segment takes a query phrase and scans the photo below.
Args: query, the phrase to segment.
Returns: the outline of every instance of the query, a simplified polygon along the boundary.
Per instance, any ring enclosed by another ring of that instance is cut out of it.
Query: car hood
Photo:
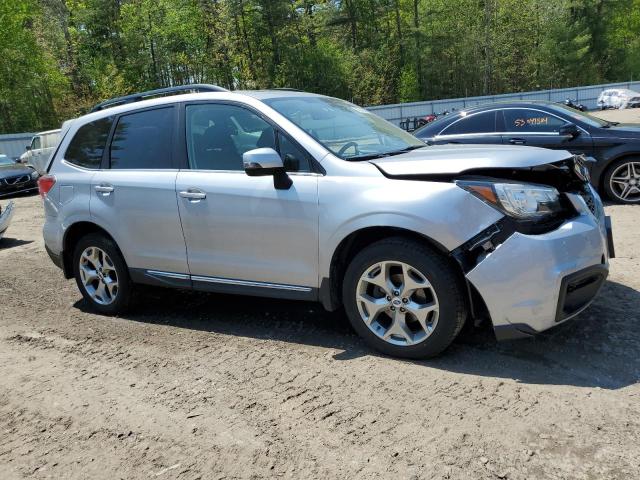
[[[618,136],[629,135],[636,137],[640,136],[640,124],[617,124],[619,125],[612,126],[607,129],[608,133],[618,135]]]
[[[31,168],[23,165],[19,165],[0,165],[0,178],[9,177],[24,174],[31,174],[34,170]]]
[[[371,160],[385,175],[392,176],[448,175],[461,173],[470,170],[500,168],[525,168],[557,162],[571,158],[572,154],[563,150],[554,150],[532,147],[497,145],[444,145],[440,146],[429,146],[398,155]]]

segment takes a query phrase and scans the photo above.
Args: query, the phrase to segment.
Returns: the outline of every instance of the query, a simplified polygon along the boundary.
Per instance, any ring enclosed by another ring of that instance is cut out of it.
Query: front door
[[[579,128],[579,134],[575,137],[560,135],[559,130],[570,121],[541,110],[521,108],[503,109],[504,123],[503,144],[522,145],[567,150],[575,154],[593,155],[592,137],[585,131]]]
[[[129,267],[136,273],[147,276],[149,271],[158,271],[168,279],[167,274],[181,274],[185,284],[188,285],[188,271],[184,238],[182,232],[176,199],[175,183],[178,172],[172,162],[176,116],[176,107],[171,106],[133,112],[118,117],[102,169],[97,171],[92,178],[90,207],[91,215],[112,234],[121,249]]]
[[[187,150],[190,169],[179,171],[176,185],[180,215],[187,248],[188,261],[194,287],[273,295],[278,291],[285,296],[305,296],[318,286],[318,174],[311,172],[311,162],[306,152],[256,112],[239,105],[220,103],[188,104],[185,109]],[[287,190],[275,189],[273,177],[248,177],[243,170],[242,155],[245,151],[267,147],[278,150],[294,184]]]

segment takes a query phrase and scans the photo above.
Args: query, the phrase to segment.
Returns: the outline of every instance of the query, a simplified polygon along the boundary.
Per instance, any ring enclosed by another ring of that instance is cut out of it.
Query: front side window
[[[559,131],[560,127],[568,122],[548,113],[536,110],[524,109],[504,109],[505,130],[508,132],[521,132],[525,133],[534,132],[551,133]]]
[[[338,157],[349,160],[360,160],[397,154],[411,149],[425,147],[420,140],[369,111],[345,101],[329,97],[301,96],[299,97],[288,97],[268,98],[263,101],[306,132]]]
[[[80,127],[71,141],[66,151],[64,158],[69,163],[86,168],[95,169],[99,168],[112,124],[114,117],[108,117],[91,122]]]
[[[461,119],[452,124],[443,131],[440,135],[456,135],[482,133],[492,133],[496,132],[496,113],[495,111],[472,114],[468,116],[463,115]]]
[[[120,116],[110,146],[110,163],[111,169],[172,169],[171,158],[174,117],[174,107],[169,107],[137,112]]]
[[[41,148],[41,138],[38,136],[34,137],[33,136],[31,147],[32,150],[36,150]]]
[[[236,105],[218,104],[204,104],[200,105],[187,105],[186,110],[186,125],[187,147],[190,167],[194,169],[239,171],[244,169],[242,155],[247,151],[259,148],[271,148],[280,152],[286,171],[309,171],[309,161],[305,154],[281,134],[277,133],[272,125],[250,110]]]
[[[288,137],[281,133],[278,134],[278,142],[279,152],[285,168],[289,172],[307,172],[311,171],[311,163],[308,154],[292,142]]]

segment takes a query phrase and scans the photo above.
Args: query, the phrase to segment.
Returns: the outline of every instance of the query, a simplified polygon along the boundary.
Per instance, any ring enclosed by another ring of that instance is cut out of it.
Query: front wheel
[[[415,241],[398,237],[379,241],[360,252],[348,266],[343,283],[343,302],[352,326],[371,347],[386,354],[408,358],[425,358],[437,355],[447,348],[462,328],[466,315],[466,308],[461,280],[447,260],[426,245]]]
[[[131,295],[132,285],[126,264],[116,244],[109,238],[103,235],[94,233],[81,238],[76,245],[73,257],[74,275],[80,291],[92,310],[102,314],[112,315],[124,312],[128,306]]]
[[[612,163],[607,170],[604,180],[604,189],[610,199],[621,203],[634,204],[640,203],[640,158],[629,158],[622,159]]]

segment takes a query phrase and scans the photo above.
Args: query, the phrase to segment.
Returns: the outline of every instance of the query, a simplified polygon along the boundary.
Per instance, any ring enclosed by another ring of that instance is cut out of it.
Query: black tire
[[[345,310],[353,327],[369,346],[387,355],[406,358],[426,358],[438,355],[450,345],[463,327],[467,314],[463,280],[446,258],[426,244],[401,237],[391,237],[377,242],[364,249],[353,258],[346,271],[343,283],[342,295]],[[439,318],[434,330],[427,338],[414,345],[394,345],[384,340],[370,330],[361,317],[356,299],[358,283],[362,275],[375,264],[384,261],[395,261],[405,263],[416,269],[427,278],[436,294],[439,305]]]
[[[109,238],[102,234],[96,233],[91,233],[81,238],[76,244],[73,255],[73,270],[77,285],[85,300],[90,309],[98,313],[106,315],[115,315],[120,314],[126,311],[129,305],[132,294],[133,284],[130,278],[127,266],[116,244]],[[118,288],[112,303],[106,304],[102,304],[96,301],[87,290],[83,283],[80,272],[80,258],[83,252],[89,247],[97,247],[107,254],[111,260],[117,274]]]
[[[625,164],[632,163],[640,163],[640,157],[628,157],[613,162],[610,164],[605,172],[603,179],[603,187],[606,194],[609,199],[615,202],[623,204],[640,204],[640,193],[634,193],[633,198],[629,200],[620,197],[620,194],[614,191],[611,185],[611,178],[619,167]],[[640,179],[636,179],[637,183]]]

